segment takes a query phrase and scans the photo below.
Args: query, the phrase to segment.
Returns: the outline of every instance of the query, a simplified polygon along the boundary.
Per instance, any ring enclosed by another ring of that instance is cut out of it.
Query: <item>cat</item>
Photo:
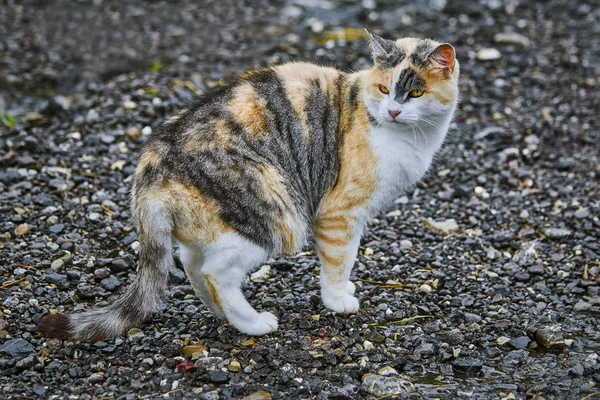
[[[431,40],[411,38],[388,40],[367,31],[374,63],[370,69],[349,73],[308,63],[290,63],[246,73],[238,79],[201,96],[195,104],[169,120],[148,141],[137,168],[132,193],[132,212],[140,237],[139,267],[135,281],[117,301],[107,307],[77,314],[48,314],[41,319],[37,329],[49,337],[91,341],[117,336],[138,325],[158,309],[167,289],[169,265],[173,262],[172,239],[180,243],[180,259],[195,292],[215,315],[225,320],[242,333],[261,336],[277,330],[278,318],[270,312],[258,313],[245,298],[240,288],[245,275],[271,257],[298,253],[312,233],[321,265],[321,296],[325,307],[338,313],[355,313],[359,308],[354,285],[349,279],[363,230],[369,220],[422,178],[443,142],[457,105],[459,67],[452,45]]]

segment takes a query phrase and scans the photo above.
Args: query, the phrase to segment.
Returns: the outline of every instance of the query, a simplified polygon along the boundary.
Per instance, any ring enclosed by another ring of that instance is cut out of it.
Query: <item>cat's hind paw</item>
[[[229,322],[237,329],[241,332],[249,335],[256,336],[260,336],[276,331],[278,328],[278,321],[277,317],[273,314],[269,312],[262,312],[251,322],[244,321],[243,323],[232,321]]]
[[[335,312],[345,314],[358,312],[359,308],[359,302],[357,298],[353,296],[348,294],[337,295],[333,295],[323,293],[322,298],[324,305],[329,309]]]

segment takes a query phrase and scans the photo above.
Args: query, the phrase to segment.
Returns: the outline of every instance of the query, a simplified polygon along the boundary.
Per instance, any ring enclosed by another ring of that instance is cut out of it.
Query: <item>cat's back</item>
[[[334,69],[307,63],[291,63],[246,73],[239,78],[200,97],[194,105],[169,120],[151,139],[141,159],[137,172],[133,196],[158,190],[174,192],[163,188],[181,185],[194,191],[195,197],[210,200],[225,223],[266,248],[282,248],[287,253],[301,246],[306,225],[313,217],[325,192],[334,184],[339,171],[341,138],[340,129],[341,112],[340,104],[346,75]],[[278,238],[272,233],[279,231],[296,233]]]

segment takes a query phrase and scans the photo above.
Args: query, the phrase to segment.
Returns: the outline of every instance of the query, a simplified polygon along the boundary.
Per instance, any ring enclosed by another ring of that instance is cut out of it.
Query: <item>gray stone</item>
[[[403,397],[407,396],[413,385],[407,380],[398,377],[384,376],[368,373],[363,376],[362,381],[362,388],[369,393],[377,397],[395,395]]]
[[[18,357],[30,354],[34,352],[34,347],[27,341],[23,339],[19,338],[17,339],[13,339],[6,342],[0,346],[0,353],[8,354],[13,357]]]
[[[103,288],[107,290],[112,291],[122,285],[121,284],[120,282],[115,276],[111,275],[110,276],[106,278],[101,280],[100,284]]]

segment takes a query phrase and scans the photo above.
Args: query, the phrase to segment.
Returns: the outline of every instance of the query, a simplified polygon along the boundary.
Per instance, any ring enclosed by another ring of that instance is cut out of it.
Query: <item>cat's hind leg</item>
[[[227,318],[215,303],[207,286],[204,277],[201,272],[201,269],[204,263],[204,254],[200,248],[182,245],[180,249],[180,258],[187,276],[195,292],[200,298],[206,307],[217,317],[221,319]]]
[[[271,313],[267,312],[258,313],[248,302],[241,291],[241,285],[244,278],[253,268],[266,261],[269,255],[268,251],[236,233],[230,232],[221,235],[214,243],[203,247],[203,261],[197,279],[203,281],[201,287],[205,288],[210,298],[209,304],[213,304],[220,314],[224,315],[230,324],[241,332],[251,335],[263,335],[277,330],[278,324],[277,317]]]
[[[350,218],[321,216],[315,225],[314,230],[317,252],[321,262],[321,294],[324,305],[328,308],[339,313],[353,313],[359,310],[359,303],[355,296],[355,285],[348,279],[355,261],[360,241],[360,235],[354,219]]]

